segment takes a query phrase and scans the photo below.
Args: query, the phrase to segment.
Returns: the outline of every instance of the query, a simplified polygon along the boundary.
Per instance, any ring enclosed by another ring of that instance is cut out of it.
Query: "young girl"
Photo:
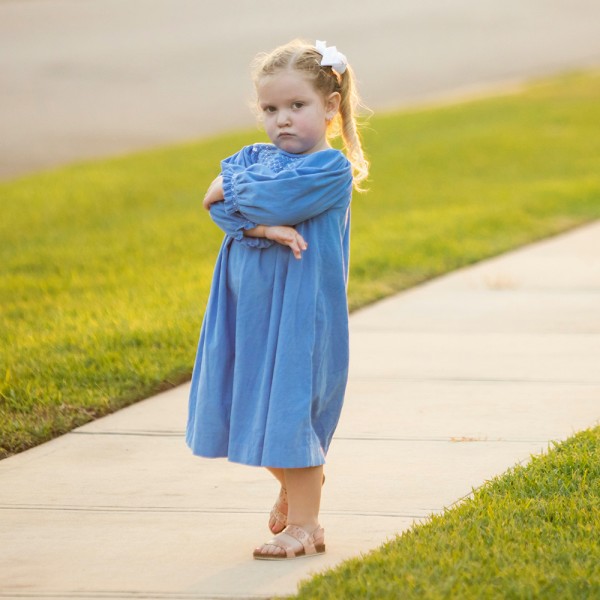
[[[186,441],[196,456],[225,457],[232,461],[267,468],[281,484],[279,495],[270,516],[269,527],[276,537],[253,551],[256,559],[277,560],[325,552],[324,533],[318,521],[325,457],[341,411],[348,372],[348,313],[346,296],[349,252],[349,210],[352,188],[367,176],[368,168],[357,132],[354,113],[357,102],[352,73],[344,55],[320,41],[314,46],[296,40],[257,59],[254,80],[265,129],[272,144],[253,144],[221,162],[221,173],[211,184],[202,203],[226,234],[219,253],[201,333],[192,381]],[[330,146],[328,139],[340,128],[347,156]]]

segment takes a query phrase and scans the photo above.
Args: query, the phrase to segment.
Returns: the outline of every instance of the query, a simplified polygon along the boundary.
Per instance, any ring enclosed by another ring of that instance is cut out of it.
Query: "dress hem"
[[[293,468],[307,468],[323,466],[326,464],[326,460],[318,461],[308,461],[310,464],[296,464],[288,465],[280,463],[276,464],[266,464],[261,461],[261,462],[245,460],[241,458],[231,457],[226,454],[216,454],[200,453],[190,448],[193,455],[200,458],[213,459],[225,459],[229,462],[253,467],[274,468],[290,469]]]

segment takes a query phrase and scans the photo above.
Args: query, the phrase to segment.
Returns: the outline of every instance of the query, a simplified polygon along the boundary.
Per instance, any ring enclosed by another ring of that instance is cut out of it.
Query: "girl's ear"
[[[327,97],[325,102],[326,116],[327,120],[332,120],[338,112],[339,110],[341,100],[341,96],[339,92],[333,92]]]

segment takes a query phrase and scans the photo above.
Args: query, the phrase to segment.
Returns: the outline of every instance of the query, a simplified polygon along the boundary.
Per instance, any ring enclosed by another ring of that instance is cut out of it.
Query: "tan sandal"
[[[286,560],[317,555],[325,553],[324,532],[323,528],[319,526],[311,533],[296,525],[288,525],[284,530],[273,539],[254,550],[253,557],[259,560]],[[269,553],[262,551],[268,546],[274,546],[279,549],[277,554]]]
[[[287,507],[287,493],[286,488],[282,486],[278,497],[270,513],[269,524],[269,529],[274,535],[281,533],[287,525],[287,513],[283,513],[280,509],[285,504]],[[323,485],[325,482],[325,476],[323,473]]]
[[[270,512],[269,529],[273,534],[278,534],[282,532],[287,525],[287,514],[282,512],[280,509],[285,504],[287,507],[287,494],[286,489],[282,487],[276,502]]]

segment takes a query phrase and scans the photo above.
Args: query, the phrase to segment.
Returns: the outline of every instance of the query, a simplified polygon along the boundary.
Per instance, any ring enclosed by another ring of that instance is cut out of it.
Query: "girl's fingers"
[[[298,245],[301,250],[306,250],[307,248],[307,244],[303,237],[298,233],[296,233],[295,236],[296,241]]]
[[[296,259],[301,259],[302,255],[302,251],[304,251],[307,249],[307,245],[304,239],[298,233],[290,244],[290,247],[292,250]]]
[[[289,239],[285,242],[293,253],[296,259],[300,259],[301,257],[301,252],[298,244],[296,239],[294,238],[287,238]]]
[[[296,259],[301,259],[303,251],[307,250],[308,245],[304,239],[294,228],[285,226],[274,226],[272,227],[267,227],[265,231],[267,238],[289,247]]]
[[[207,210],[209,210],[212,204],[223,199],[222,177],[220,176],[213,180],[208,189],[204,197],[203,203],[203,207]]]
[[[212,193],[212,187],[211,185],[206,193],[203,200],[203,207],[207,210],[209,210],[212,203],[213,203],[212,196],[211,191]]]

